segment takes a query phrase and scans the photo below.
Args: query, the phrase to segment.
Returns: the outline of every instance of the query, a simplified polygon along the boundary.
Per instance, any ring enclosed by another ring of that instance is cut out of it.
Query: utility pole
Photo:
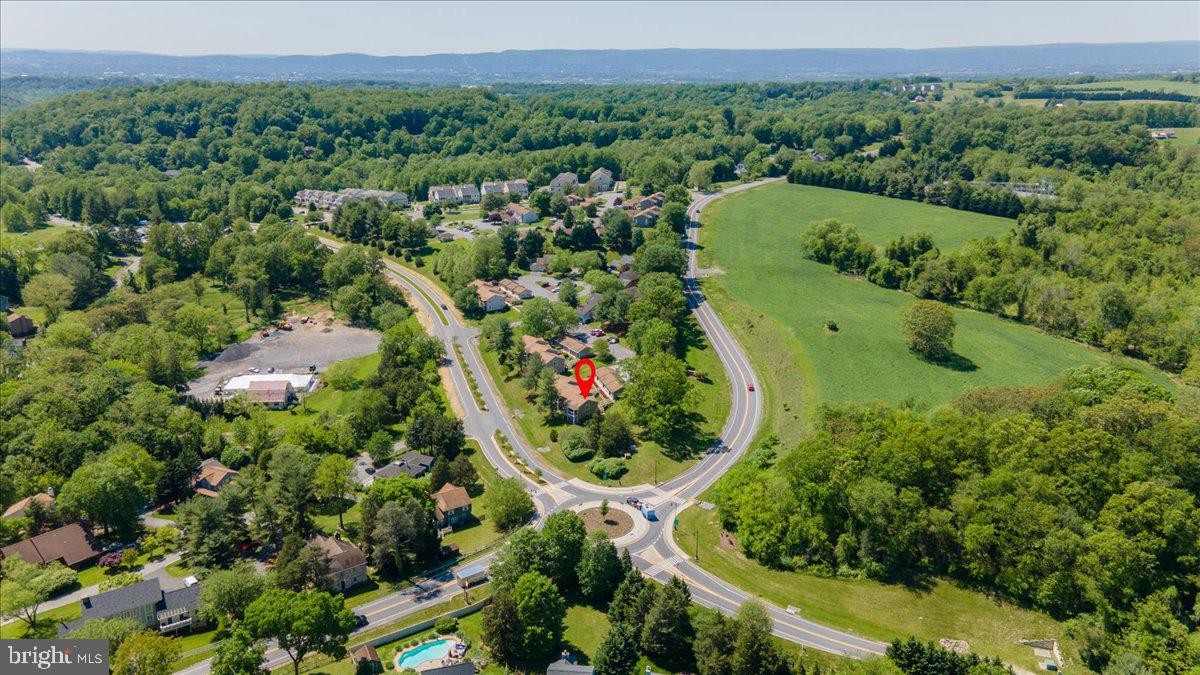
[[[694,532],[694,557],[697,562],[699,562],[698,543],[698,527],[694,527],[693,534]]]

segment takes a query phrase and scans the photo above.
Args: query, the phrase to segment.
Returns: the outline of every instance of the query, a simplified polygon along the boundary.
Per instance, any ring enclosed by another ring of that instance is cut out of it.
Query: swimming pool
[[[448,654],[455,640],[451,639],[442,639],[423,644],[400,654],[395,661],[397,670],[414,669],[428,661],[441,659]]]

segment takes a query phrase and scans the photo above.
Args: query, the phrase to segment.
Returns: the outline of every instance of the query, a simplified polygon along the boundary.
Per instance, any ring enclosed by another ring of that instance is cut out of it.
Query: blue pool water
[[[443,639],[424,644],[402,653],[396,660],[397,670],[414,669],[418,666],[428,661],[440,659],[448,654],[455,640],[449,639]]]

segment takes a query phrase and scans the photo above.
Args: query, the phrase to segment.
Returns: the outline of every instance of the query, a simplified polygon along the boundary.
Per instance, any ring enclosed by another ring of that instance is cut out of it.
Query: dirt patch
[[[606,516],[601,517],[599,508],[595,507],[580,511],[578,515],[583,519],[587,533],[602,531],[606,532],[611,539],[616,539],[630,532],[633,527],[633,520],[631,516],[623,511],[615,508],[610,508]]]
[[[721,548],[732,550],[738,550],[736,542],[733,536],[729,531],[723,530],[720,535],[720,539],[719,544]]]

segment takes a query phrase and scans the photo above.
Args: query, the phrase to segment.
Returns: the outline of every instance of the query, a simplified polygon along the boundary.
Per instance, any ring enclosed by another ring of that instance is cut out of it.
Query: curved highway
[[[697,280],[698,217],[705,206],[721,197],[781,179],[770,179],[734,186],[718,192],[695,194],[688,210],[690,220],[686,237],[689,264],[683,287],[690,307],[726,371],[731,385],[731,408],[720,438],[722,451],[705,455],[685,472],[656,486],[606,487],[563,476],[553,466],[543,461],[516,429],[481,357],[477,330],[466,325],[445,292],[420,273],[385,258],[386,274],[406,290],[415,308],[423,315],[431,334],[445,343],[450,386],[464,415],[465,433],[479,442],[487,458],[503,477],[518,477],[526,482],[539,510],[539,521],[551,512],[593,505],[606,498],[616,502],[626,497],[637,497],[654,505],[658,521],[638,524],[634,532],[618,540],[618,545],[629,550],[640,570],[663,582],[676,575],[687,582],[696,602],[731,614],[752,596],[698,567],[673,539],[674,517],[690,505],[740,458],[755,438],[763,417],[762,394],[748,390],[756,381],[751,361],[711,307],[706,303]],[[887,645],[809,621],[770,603],[764,603],[773,620],[776,635],[815,649],[857,658],[883,654]],[[529,469],[541,469],[541,483],[516,465],[494,439],[498,432]],[[468,383],[468,371],[478,386],[484,406],[478,405]],[[335,249],[343,245],[322,236],[323,243]]]

